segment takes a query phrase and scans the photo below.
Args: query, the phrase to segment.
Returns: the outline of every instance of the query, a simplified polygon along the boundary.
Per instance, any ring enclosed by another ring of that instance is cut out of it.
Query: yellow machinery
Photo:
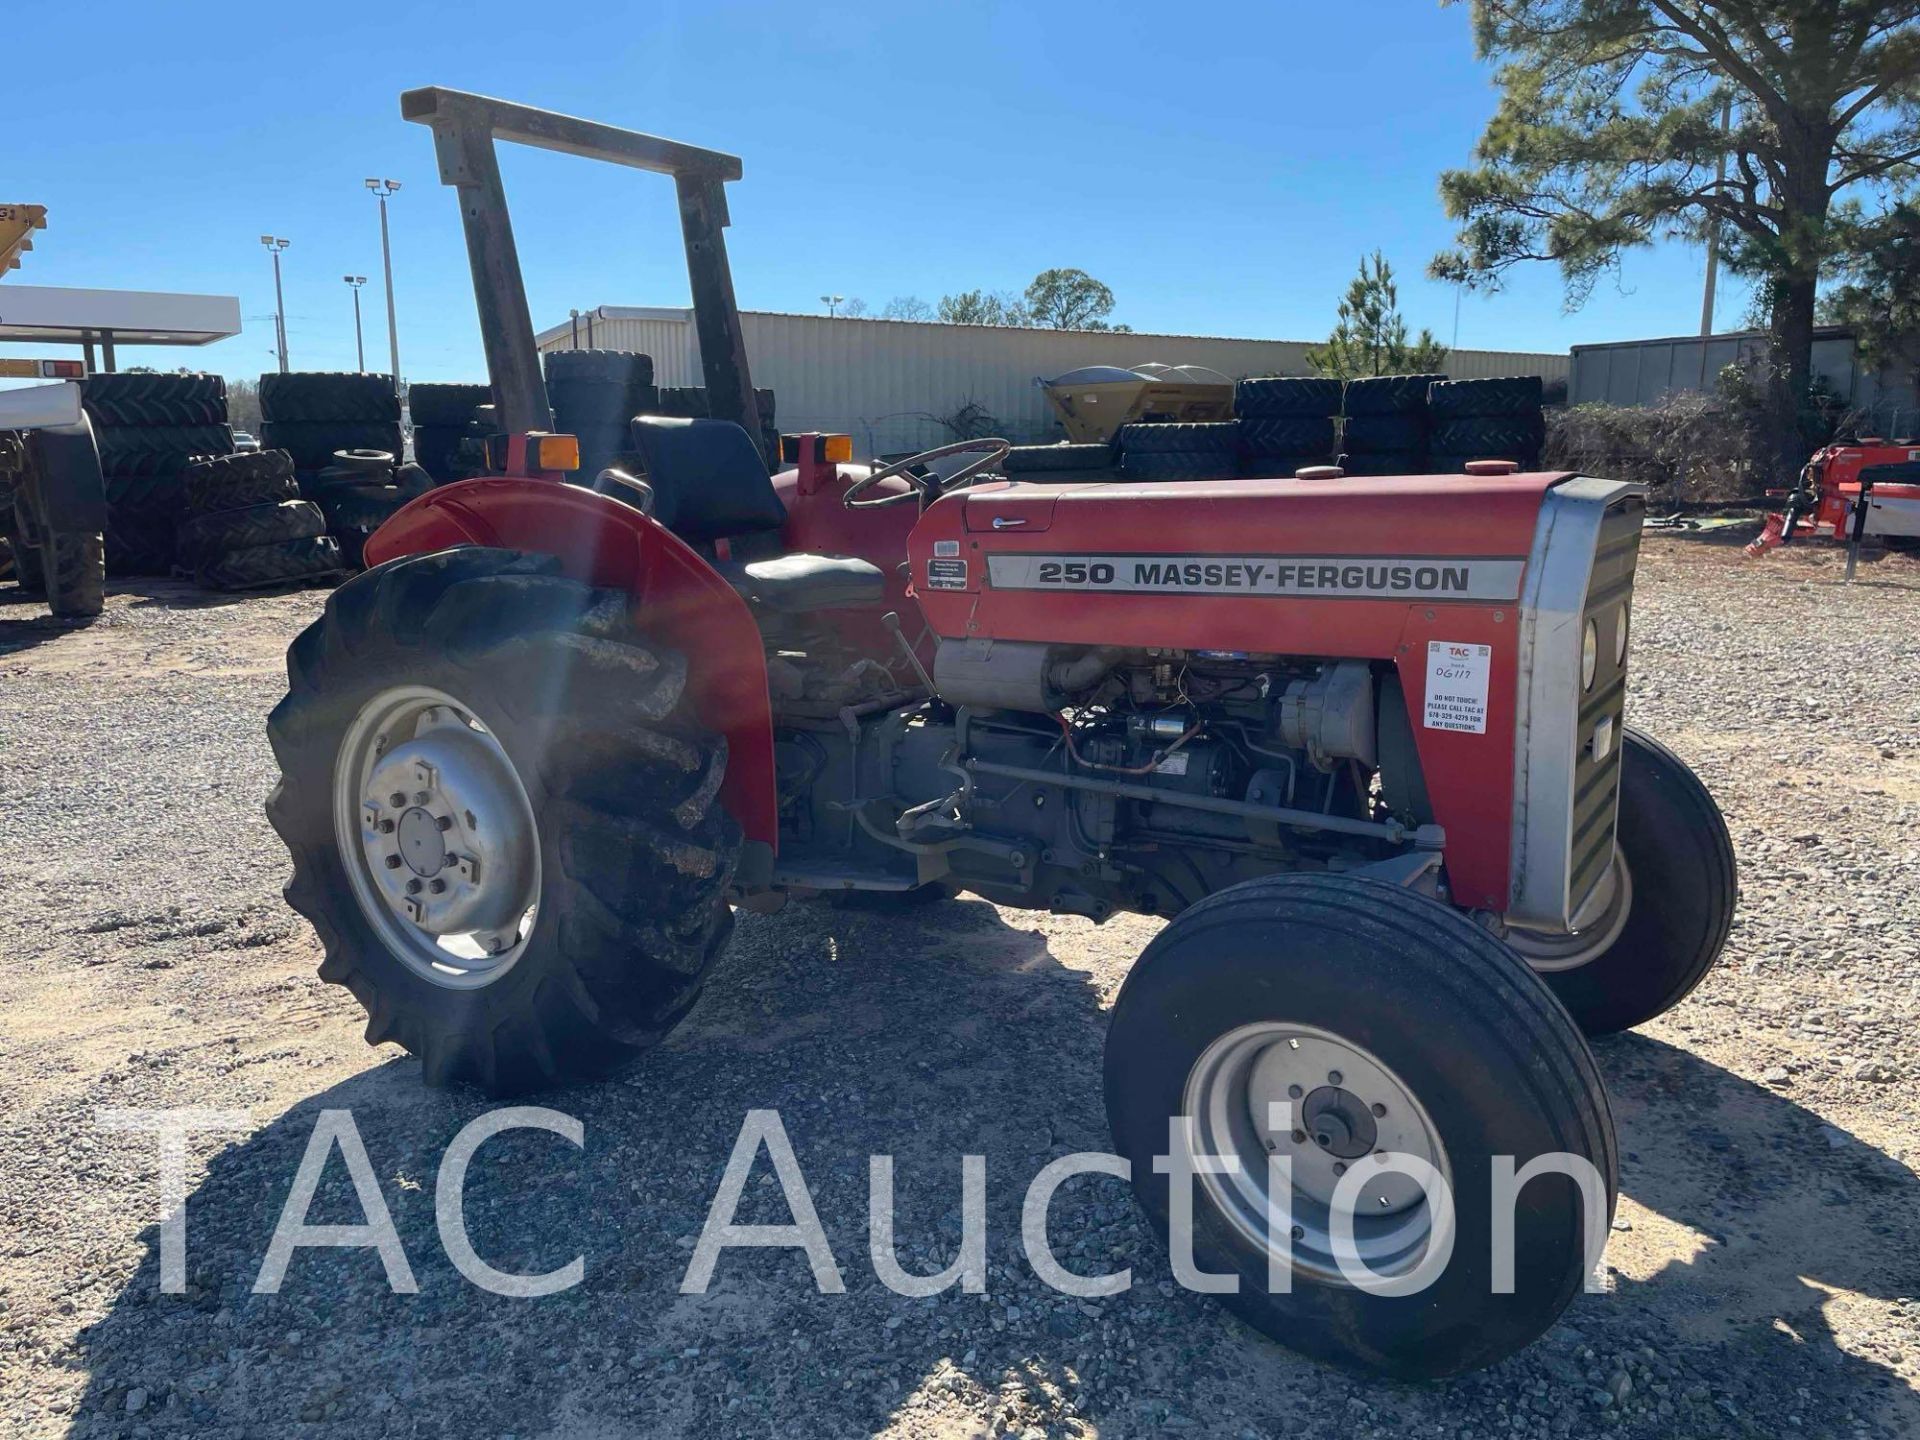
[[[20,253],[32,248],[31,231],[45,228],[45,206],[0,204],[0,275],[18,266]]]
[[[1207,367],[1150,363],[1135,367],[1091,366],[1070,371],[1052,380],[1037,382],[1060,418],[1072,443],[1108,443],[1122,424],[1140,422],[1212,422],[1233,418],[1234,383],[1228,376]]]

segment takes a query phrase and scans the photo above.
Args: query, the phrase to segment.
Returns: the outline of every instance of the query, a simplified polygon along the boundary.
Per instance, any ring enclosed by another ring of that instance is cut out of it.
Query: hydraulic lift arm
[[[403,92],[402,117],[432,127],[441,181],[458,189],[490,379],[501,428],[511,433],[550,430],[553,426],[494,143],[503,140],[669,175],[675,180],[710,413],[716,418],[734,419],[756,440],[762,432],[724,240],[728,215],[723,185],[743,174],[738,157],[522,105],[438,86]]]

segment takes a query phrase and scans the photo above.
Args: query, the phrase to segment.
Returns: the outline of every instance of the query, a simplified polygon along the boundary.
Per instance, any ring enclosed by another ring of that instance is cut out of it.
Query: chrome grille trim
[[[1610,863],[1617,810],[1619,752],[1625,693],[1625,667],[1614,665],[1611,638],[1619,604],[1630,599],[1644,507],[1644,486],[1580,476],[1556,486],[1544,497],[1522,591],[1514,763],[1514,798],[1508,924],[1561,932]],[[1584,692],[1580,680],[1582,635],[1589,617],[1601,621],[1600,656],[1592,692]],[[1609,752],[1596,763],[1590,747],[1596,724],[1612,719]]]

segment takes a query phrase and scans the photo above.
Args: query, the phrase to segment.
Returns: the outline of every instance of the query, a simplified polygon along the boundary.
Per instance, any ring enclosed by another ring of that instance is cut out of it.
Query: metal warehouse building
[[[920,449],[953,437],[939,419],[972,402],[992,417],[992,430],[1018,442],[1057,438],[1057,426],[1036,381],[1092,364],[1130,366],[1151,362],[1208,366],[1229,376],[1309,374],[1305,352],[1319,343],[1176,335],[961,325],[745,311],[741,317],[754,384],[775,391],[779,428],[852,434],[862,455]],[[686,386],[703,384],[691,309],[604,306],[538,333],[540,349],[592,348],[637,351],[652,356],[658,385]],[[1568,355],[1456,350],[1445,367],[1455,379],[1532,373],[1551,380],[1568,376]]]
[[[1680,393],[1714,394],[1724,367],[1755,361],[1766,353],[1767,336],[1758,330],[1703,336],[1686,336],[1574,346],[1571,353],[1570,404],[1601,403],[1622,406],[1650,406]],[[1865,421],[1892,434],[1907,434],[1920,427],[1920,374],[1912,364],[1871,366],[1860,355],[1853,333],[1843,326],[1817,328],[1811,356],[1812,371],[1837,397],[1869,418]]]

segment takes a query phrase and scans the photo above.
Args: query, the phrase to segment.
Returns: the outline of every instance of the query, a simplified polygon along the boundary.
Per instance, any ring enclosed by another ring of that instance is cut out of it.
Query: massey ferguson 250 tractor
[[[1320,1357],[1403,1376],[1441,1375],[1489,1363],[1538,1337],[1584,1283],[1583,1245],[1611,1218],[1617,1162],[1608,1100],[1584,1035],[1632,1026],[1677,1004],[1716,959],[1735,906],[1734,860],[1723,821],[1698,779],[1622,714],[1642,498],[1635,486],[1568,474],[1052,486],[985,481],[997,440],[940,482],[922,464],[853,465],[843,436],[787,436],[788,467],[769,478],[723,242],[729,156],[450,90],[406,93],[402,113],[433,128],[442,178],[459,192],[496,405],[491,474],[435,489],[395,514],[366,544],[372,569],[342,587],[288,653],[290,688],[269,722],[282,777],[268,810],[294,861],[287,895],[324,943],[323,977],[349,987],[369,1013],[368,1035],[419,1055],[429,1081],[511,1092],[608,1071],[656,1044],[692,1006],[741,909],[845,892],[940,901],[964,889],[994,902],[1102,919],[1119,910],[1169,918],[1131,972],[1112,1015],[1104,1082],[1114,1145],[1154,1226],[1190,1229],[1197,1268],[1238,1278],[1225,1302],[1280,1341]],[[493,147],[504,139],[672,175],[679,197],[711,420],[634,419],[645,474],[568,478],[575,446],[552,426]]]

